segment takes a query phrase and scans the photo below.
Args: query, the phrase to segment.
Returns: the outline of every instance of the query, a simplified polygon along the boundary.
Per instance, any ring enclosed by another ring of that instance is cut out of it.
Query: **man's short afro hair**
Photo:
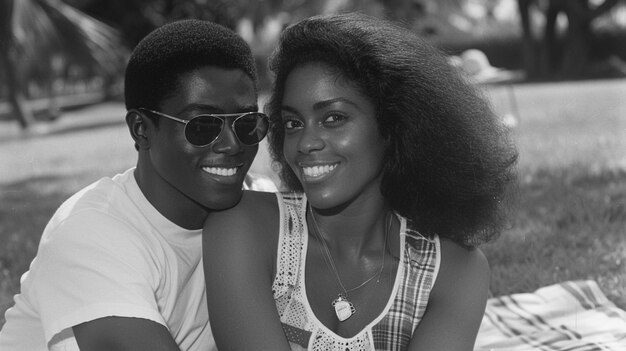
[[[125,82],[125,101],[127,110],[140,107],[154,109],[158,109],[162,100],[172,95],[178,87],[178,79],[181,74],[206,66],[215,66],[230,69],[240,69],[246,73],[256,85],[257,81],[257,76],[254,59],[249,46],[242,38],[233,31],[223,26],[208,21],[191,19],[169,23],[162,26],[147,35],[136,47],[131,55],[126,69]]]

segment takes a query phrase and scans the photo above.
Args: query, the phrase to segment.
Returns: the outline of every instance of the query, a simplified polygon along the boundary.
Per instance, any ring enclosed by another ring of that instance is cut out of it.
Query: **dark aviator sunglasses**
[[[249,146],[256,145],[261,142],[268,132],[269,126],[269,119],[264,113],[258,112],[249,112],[230,114],[201,114],[193,117],[188,120],[182,119],[160,112],[144,108],[137,109],[184,124],[184,134],[187,141],[192,145],[198,147],[208,146],[217,140],[223,130],[227,117],[236,117],[232,123],[231,127],[239,141],[243,144]]]

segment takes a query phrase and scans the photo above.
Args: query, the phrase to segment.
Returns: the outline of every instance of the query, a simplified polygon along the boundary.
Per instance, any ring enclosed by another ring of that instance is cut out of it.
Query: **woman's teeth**
[[[336,163],[333,165],[316,166],[310,167],[303,167],[303,172],[305,176],[314,177],[316,177],[329,173],[337,167]]]

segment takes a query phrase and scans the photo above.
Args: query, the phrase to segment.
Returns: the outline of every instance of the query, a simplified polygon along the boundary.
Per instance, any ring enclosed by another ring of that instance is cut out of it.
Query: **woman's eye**
[[[283,122],[284,128],[285,130],[289,130],[301,127],[302,123],[300,121],[294,120],[286,120]]]
[[[325,118],[323,122],[324,124],[328,124],[333,125],[338,124],[346,120],[348,118],[347,117],[341,114],[334,113],[327,116]]]

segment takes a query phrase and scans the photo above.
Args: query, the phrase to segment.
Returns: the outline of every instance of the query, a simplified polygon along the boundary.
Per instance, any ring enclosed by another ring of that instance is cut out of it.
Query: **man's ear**
[[[149,118],[148,118],[139,111],[135,109],[132,109],[127,112],[125,119],[131,135],[135,143],[135,150],[148,149],[150,145],[149,130],[153,126]]]

